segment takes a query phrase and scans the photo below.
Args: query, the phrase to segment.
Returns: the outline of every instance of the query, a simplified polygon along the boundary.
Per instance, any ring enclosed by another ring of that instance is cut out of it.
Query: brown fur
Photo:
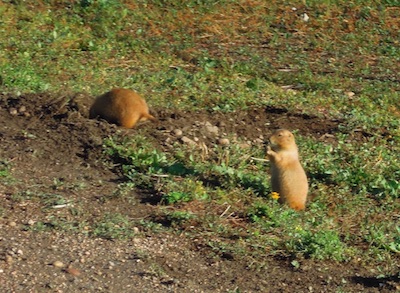
[[[272,146],[268,146],[267,154],[271,163],[271,181],[272,191],[279,193],[281,203],[285,203],[295,210],[301,210],[305,209],[308,190],[308,184],[306,174],[299,160],[298,149],[293,135],[289,130],[281,129],[273,133],[269,140]]]
[[[96,98],[90,109],[89,118],[92,119],[98,117],[106,120],[111,123],[113,123],[126,128],[132,128],[136,125],[138,121],[153,120],[157,119],[149,113],[149,110],[145,100],[132,90],[117,88],[110,91]]]

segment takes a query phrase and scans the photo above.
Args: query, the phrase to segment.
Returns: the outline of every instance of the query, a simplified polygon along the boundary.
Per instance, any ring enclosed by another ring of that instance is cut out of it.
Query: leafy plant
[[[187,193],[178,191],[173,191],[163,196],[164,199],[168,204],[172,204],[178,202],[185,201],[189,201],[191,200],[191,196]]]
[[[307,257],[318,259],[332,259],[340,261],[347,259],[346,250],[346,245],[341,241],[340,237],[336,231],[328,230],[317,231],[317,232],[301,229],[303,228],[298,227],[295,232],[289,233],[289,239],[285,243],[286,249],[290,252],[296,254],[301,254]]]

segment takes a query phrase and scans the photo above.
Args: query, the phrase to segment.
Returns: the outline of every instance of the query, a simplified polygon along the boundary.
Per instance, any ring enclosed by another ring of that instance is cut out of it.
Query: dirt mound
[[[203,142],[209,145],[219,142],[221,138],[253,144],[260,144],[275,128],[286,128],[321,139],[331,139],[329,135],[337,131],[338,121],[322,119],[275,108],[255,109],[233,113],[186,112],[155,109],[154,114],[160,119],[156,124],[144,123],[136,129],[122,130],[103,121],[89,120],[87,113],[93,97],[84,94],[55,96],[43,93],[14,96],[0,94],[0,135],[2,164],[9,166],[12,178],[0,187],[1,212],[0,227],[0,292],[26,292],[30,291],[53,292],[101,291],[114,292],[224,292],[228,290],[246,292],[302,292],[306,290],[322,292],[334,292],[337,285],[355,292],[362,290],[365,286],[357,268],[305,261],[301,270],[293,269],[288,260],[269,259],[269,268],[263,268],[258,271],[251,269],[251,265],[237,261],[232,257],[217,258],[208,256],[210,252],[194,242],[171,235],[155,234],[142,235],[130,241],[111,241],[78,235],[46,230],[46,225],[55,225],[54,218],[61,219],[72,216],[61,207],[68,205],[78,207],[92,215],[101,215],[122,210],[132,218],[146,217],[154,207],[138,202],[128,205],[117,198],[111,201],[103,201],[104,197],[111,196],[117,188],[120,178],[103,164],[102,139],[122,132],[125,136],[139,133],[149,136],[156,145],[168,150],[172,142],[178,140],[184,143],[183,136],[196,143]],[[40,234],[27,228],[39,222],[45,223]],[[379,283],[379,291],[392,288],[389,281]],[[344,286],[343,279],[356,280]],[[62,260],[64,264],[54,265],[56,260]],[[44,213],[43,202],[47,209]]]

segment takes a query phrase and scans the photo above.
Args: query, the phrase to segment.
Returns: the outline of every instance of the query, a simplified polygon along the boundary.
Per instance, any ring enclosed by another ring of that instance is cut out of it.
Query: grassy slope
[[[257,181],[266,168],[242,162],[243,150],[232,148],[229,154],[219,148],[215,150],[219,157],[209,161],[196,157],[189,159],[190,150],[179,149],[173,154],[153,153],[151,147],[139,141],[134,142],[144,153],[145,165],[129,167],[142,172],[166,173],[164,165],[179,162],[194,169],[203,179],[218,178],[224,189],[204,185],[197,175],[188,176],[182,184],[177,185],[167,179],[162,183],[162,192],[174,211],[160,207],[160,214],[172,223],[173,230],[195,219],[205,227],[196,233],[217,232],[221,235],[241,234],[241,226],[220,220],[218,206],[227,202],[246,224],[247,237],[233,244],[228,241],[210,241],[209,245],[217,250],[233,249],[236,253],[251,247],[258,253],[282,253],[343,260],[364,258],[384,267],[387,260],[398,259],[400,248],[400,232],[397,224],[400,192],[399,172],[400,81],[398,75],[400,56],[398,33],[400,26],[400,6],[396,1],[305,1],[294,4],[287,1],[231,1],[227,0],[215,1],[94,1],[29,1],[0,4],[0,35],[0,78],[2,90],[13,92],[68,91],[77,92],[84,91],[96,95],[114,86],[135,88],[145,96],[152,105],[184,109],[212,109],[220,111],[232,111],[250,106],[272,105],[312,114],[346,119],[336,145],[323,144],[307,137],[298,138],[303,153],[316,154],[305,158],[306,167],[311,175],[310,181],[317,198],[304,214],[298,214],[274,204],[259,191],[269,189],[269,183]],[[125,151],[120,142],[109,141],[109,153],[131,159],[136,155]],[[356,128],[372,134],[364,143],[351,141],[349,135]],[[147,183],[144,177],[137,174],[131,178],[136,186]],[[201,206],[188,212],[187,202]],[[255,149],[251,155],[262,156],[262,150]],[[311,18],[307,22],[302,20],[304,12]],[[184,198],[189,194],[194,194],[194,198]],[[220,169],[213,168],[217,161]]]

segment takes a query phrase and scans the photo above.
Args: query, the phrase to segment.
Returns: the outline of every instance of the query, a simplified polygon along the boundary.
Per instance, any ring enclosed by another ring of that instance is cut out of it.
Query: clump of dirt
[[[41,94],[12,95],[0,94],[0,136],[1,148],[0,161],[9,168],[10,178],[4,178],[0,190],[0,292],[75,292],[79,291],[92,292],[98,291],[115,292],[225,292],[229,291],[254,292],[303,292],[307,290],[319,292],[332,292],[339,286],[346,291],[388,292],[394,288],[393,279],[371,281],[357,264],[339,265],[326,262],[320,263],[305,259],[300,269],[293,268],[287,259],[270,259],[265,261],[269,267],[254,270],[251,265],[233,257],[215,256],[198,241],[166,233],[138,232],[134,239],[113,241],[90,237],[83,234],[63,233],[55,229],[36,232],[29,228],[39,222],[51,223],[52,219],[70,219],[71,212],[62,207],[71,206],[79,219],[79,211],[84,211],[93,217],[111,212],[123,212],[133,219],[144,218],[151,214],[154,206],[139,201],[128,204],[118,197],[105,201],[104,197],[112,197],[121,178],[105,165],[102,150],[102,139],[116,134],[133,135],[140,133],[148,136],[158,145],[167,150],[171,142],[216,144],[225,138],[232,142],[236,140],[251,144],[260,144],[275,128],[286,128],[323,140],[330,139],[337,130],[339,121],[319,118],[273,108],[255,109],[233,113],[186,112],[161,109],[153,110],[160,122],[141,124],[136,129],[124,130],[100,120],[88,120],[88,109],[94,97],[83,94],[57,96],[45,93]],[[55,195],[62,198],[64,202],[50,201]]]

